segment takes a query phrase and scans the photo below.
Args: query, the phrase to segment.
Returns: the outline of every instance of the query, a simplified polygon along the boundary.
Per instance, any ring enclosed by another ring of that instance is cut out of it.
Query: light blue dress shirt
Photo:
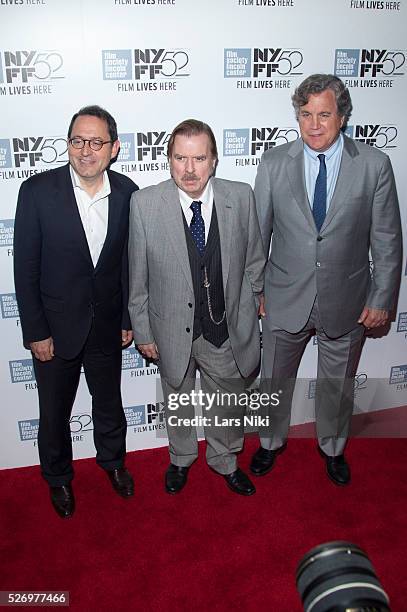
[[[327,197],[326,210],[328,210],[335,188],[339,172],[343,149],[343,136],[341,132],[337,139],[328,150],[324,151],[327,173]],[[311,209],[313,204],[315,184],[319,172],[320,162],[318,158],[319,152],[312,149],[304,143],[304,164],[306,188]]]

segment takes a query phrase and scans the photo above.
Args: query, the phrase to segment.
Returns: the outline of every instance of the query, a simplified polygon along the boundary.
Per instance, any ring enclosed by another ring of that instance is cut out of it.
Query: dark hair
[[[352,110],[352,104],[350,95],[348,89],[341,79],[331,74],[313,74],[303,81],[296,89],[292,98],[293,107],[294,107],[297,119],[299,114],[300,108],[308,103],[310,94],[318,94],[328,89],[332,90],[335,96],[337,107],[337,111],[340,116],[344,118],[344,128],[351,114]]]
[[[203,134],[207,135],[209,139],[212,156],[217,160],[218,156],[216,141],[212,130],[209,125],[201,121],[193,119],[188,119],[183,121],[175,127],[168,142],[167,153],[168,158],[171,157],[175,139],[177,135],[191,136]]]
[[[72,137],[71,136],[73,125],[76,119],[80,116],[86,115],[96,117],[106,122],[108,129],[110,138],[114,143],[118,138],[117,125],[115,120],[110,113],[101,107],[97,105],[92,105],[81,108],[77,113],[75,113],[72,118],[68,130],[68,138]]]

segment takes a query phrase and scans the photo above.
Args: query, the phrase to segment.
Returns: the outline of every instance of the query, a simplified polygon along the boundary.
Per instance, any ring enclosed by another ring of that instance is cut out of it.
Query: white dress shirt
[[[107,235],[108,217],[108,197],[111,192],[109,179],[106,170],[103,175],[103,183],[101,189],[92,197],[84,190],[80,183],[79,177],[72,167],[70,166],[71,177],[75,196],[80,216],[85,233],[94,268],[96,266]]]
[[[207,184],[204,191],[200,197],[195,199],[190,197],[182,190],[178,188],[179,196],[182,209],[185,218],[189,227],[193,217],[193,213],[190,207],[193,201],[199,201],[202,203],[201,208],[201,212],[205,226],[205,242],[207,242],[211,220],[213,205],[213,193],[212,180],[210,179]]]

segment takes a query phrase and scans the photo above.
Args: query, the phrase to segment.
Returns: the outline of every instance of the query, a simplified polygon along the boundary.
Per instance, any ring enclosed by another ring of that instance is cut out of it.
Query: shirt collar
[[[327,162],[334,155],[343,144],[343,135],[341,131],[338,137],[332,145],[327,150],[322,152],[324,153]],[[313,159],[317,160],[320,152],[316,151],[312,149],[304,142],[304,151]]]
[[[209,179],[204,191],[199,198],[199,200],[194,199],[189,196],[182,190],[178,188],[179,197],[182,208],[184,212],[190,209],[191,203],[194,201],[201,201],[204,208],[208,207],[213,201],[213,192],[212,179]]]
[[[110,195],[111,191],[109,178],[106,169],[103,174],[103,182],[102,186],[98,192],[97,192],[93,198],[88,197],[93,201],[101,199]],[[80,178],[71,165],[70,166],[70,174],[74,189],[78,189],[87,195],[87,193],[80,183]]]

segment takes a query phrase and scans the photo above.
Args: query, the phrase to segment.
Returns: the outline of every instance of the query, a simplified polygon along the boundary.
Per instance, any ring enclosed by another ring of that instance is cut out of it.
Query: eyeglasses
[[[93,151],[97,151],[101,150],[104,145],[108,143],[112,143],[112,140],[107,141],[103,141],[99,139],[84,139],[80,137],[75,137],[68,139],[69,144],[76,149],[83,149],[87,141],[90,147]]]

